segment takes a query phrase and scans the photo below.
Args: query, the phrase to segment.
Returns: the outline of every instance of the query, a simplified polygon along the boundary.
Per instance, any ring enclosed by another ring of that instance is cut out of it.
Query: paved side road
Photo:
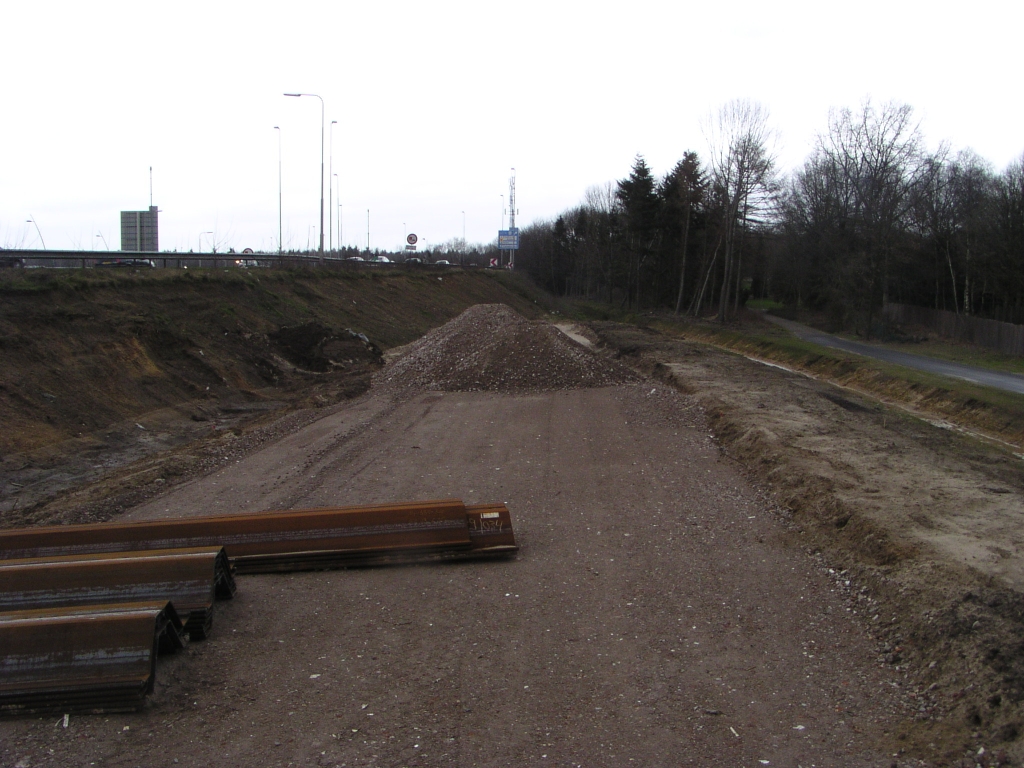
[[[802,324],[766,314],[765,319],[790,331],[802,340],[828,347],[927,372],[965,380],[977,384],[1024,395],[1024,376],[996,371],[939,360],[919,355],[892,350],[868,344],[851,341],[834,336]]]

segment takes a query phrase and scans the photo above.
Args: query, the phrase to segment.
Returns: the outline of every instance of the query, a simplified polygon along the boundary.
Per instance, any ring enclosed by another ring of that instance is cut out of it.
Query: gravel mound
[[[600,387],[637,381],[637,375],[617,363],[601,358],[573,342],[555,328],[547,324],[531,322],[504,304],[475,305],[446,324],[429,332],[411,346],[408,352],[385,367],[376,377],[375,385],[396,394],[409,391],[491,391],[515,393]]]

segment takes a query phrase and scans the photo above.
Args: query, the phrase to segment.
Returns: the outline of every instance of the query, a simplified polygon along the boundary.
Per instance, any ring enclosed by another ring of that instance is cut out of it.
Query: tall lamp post
[[[274,126],[278,136],[279,142],[279,247],[278,251],[280,256],[283,252],[282,231],[283,231],[282,222],[283,219],[282,214],[282,153],[281,149],[282,135],[281,130],[279,126]]]
[[[333,252],[333,229],[329,212],[333,207],[333,185],[329,189],[328,229],[329,227],[329,251]],[[328,173],[328,182],[334,177],[333,170],[333,126],[338,122],[333,119],[330,124],[330,155]]]
[[[47,250],[41,231],[37,223],[32,215],[30,213],[29,219],[26,220],[26,223],[32,223],[35,227],[40,240],[43,247],[43,250]]]
[[[212,235],[215,233],[212,231],[208,231],[204,232],[199,232],[199,240],[198,253],[202,254],[202,239],[203,235]]]
[[[293,97],[309,96],[318,98],[321,102],[321,163],[320,186],[320,224],[319,247],[320,259],[322,265],[323,263],[324,240],[323,235],[324,211],[324,146],[325,130],[324,101],[319,95],[307,93],[285,93],[284,96]]]
[[[337,195],[339,202],[337,205],[337,226],[339,233],[339,255],[343,247],[341,223],[340,182],[338,174],[332,174],[334,180],[337,188]]]

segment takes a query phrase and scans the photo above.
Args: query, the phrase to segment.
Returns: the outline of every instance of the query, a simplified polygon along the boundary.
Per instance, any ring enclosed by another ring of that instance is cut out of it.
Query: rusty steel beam
[[[466,510],[471,542],[471,547],[467,553],[467,557],[493,557],[510,556],[519,550],[515,539],[509,511],[505,503],[491,504],[467,505]]]
[[[157,655],[182,648],[186,640],[181,623],[171,603],[156,602],[8,612],[0,614],[0,715],[129,711],[138,708],[154,686]]]
[[[171,601],[192,639],[204,639],[210,631],[215,598],[227,599],[234,594],[235,586],[227,556],[222,546],[190,549],[55,556],[0,561],[0,611],[10,611],[149,601]]]
[[[224,546],[233,561],[285,553],[411,551],[441,548],[470,548],[464,505],[458,499],[406,504],[267,512],[134,522],[10,529],[0,530],[0,559],[151,549],[209,546]]]
[[[135,522],[0,530],[0,559],[181,547],[224,546],[239,573],[277,572],[454,558],[500,556],[516,551],[508,510],[502,505],[487,505],[472,513],[457,499],[403,504],[282,511]]]

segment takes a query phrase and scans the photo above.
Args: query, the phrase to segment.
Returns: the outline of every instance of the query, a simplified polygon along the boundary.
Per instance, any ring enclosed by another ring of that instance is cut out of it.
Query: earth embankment
[[[0,275],[0,510],[9,523],[76,518],[37,512],[58,494],[108,474],[137,460],[211,438],[238,437],[255,425],[268,423],[287,410],[326,408],[364,392],[382,363],[381,350],[407,343],[477,303],[500,301],[529,314],[538,310],[512,276],[455,270],[381,273],[371,271],[256,270],[158,271],[134,274],[84,271],[7,271]],[[186,474],[208,465],[209,456],[190,457],[171,474]],[[126,486],[157,481],[166,473],[146,472]]]

